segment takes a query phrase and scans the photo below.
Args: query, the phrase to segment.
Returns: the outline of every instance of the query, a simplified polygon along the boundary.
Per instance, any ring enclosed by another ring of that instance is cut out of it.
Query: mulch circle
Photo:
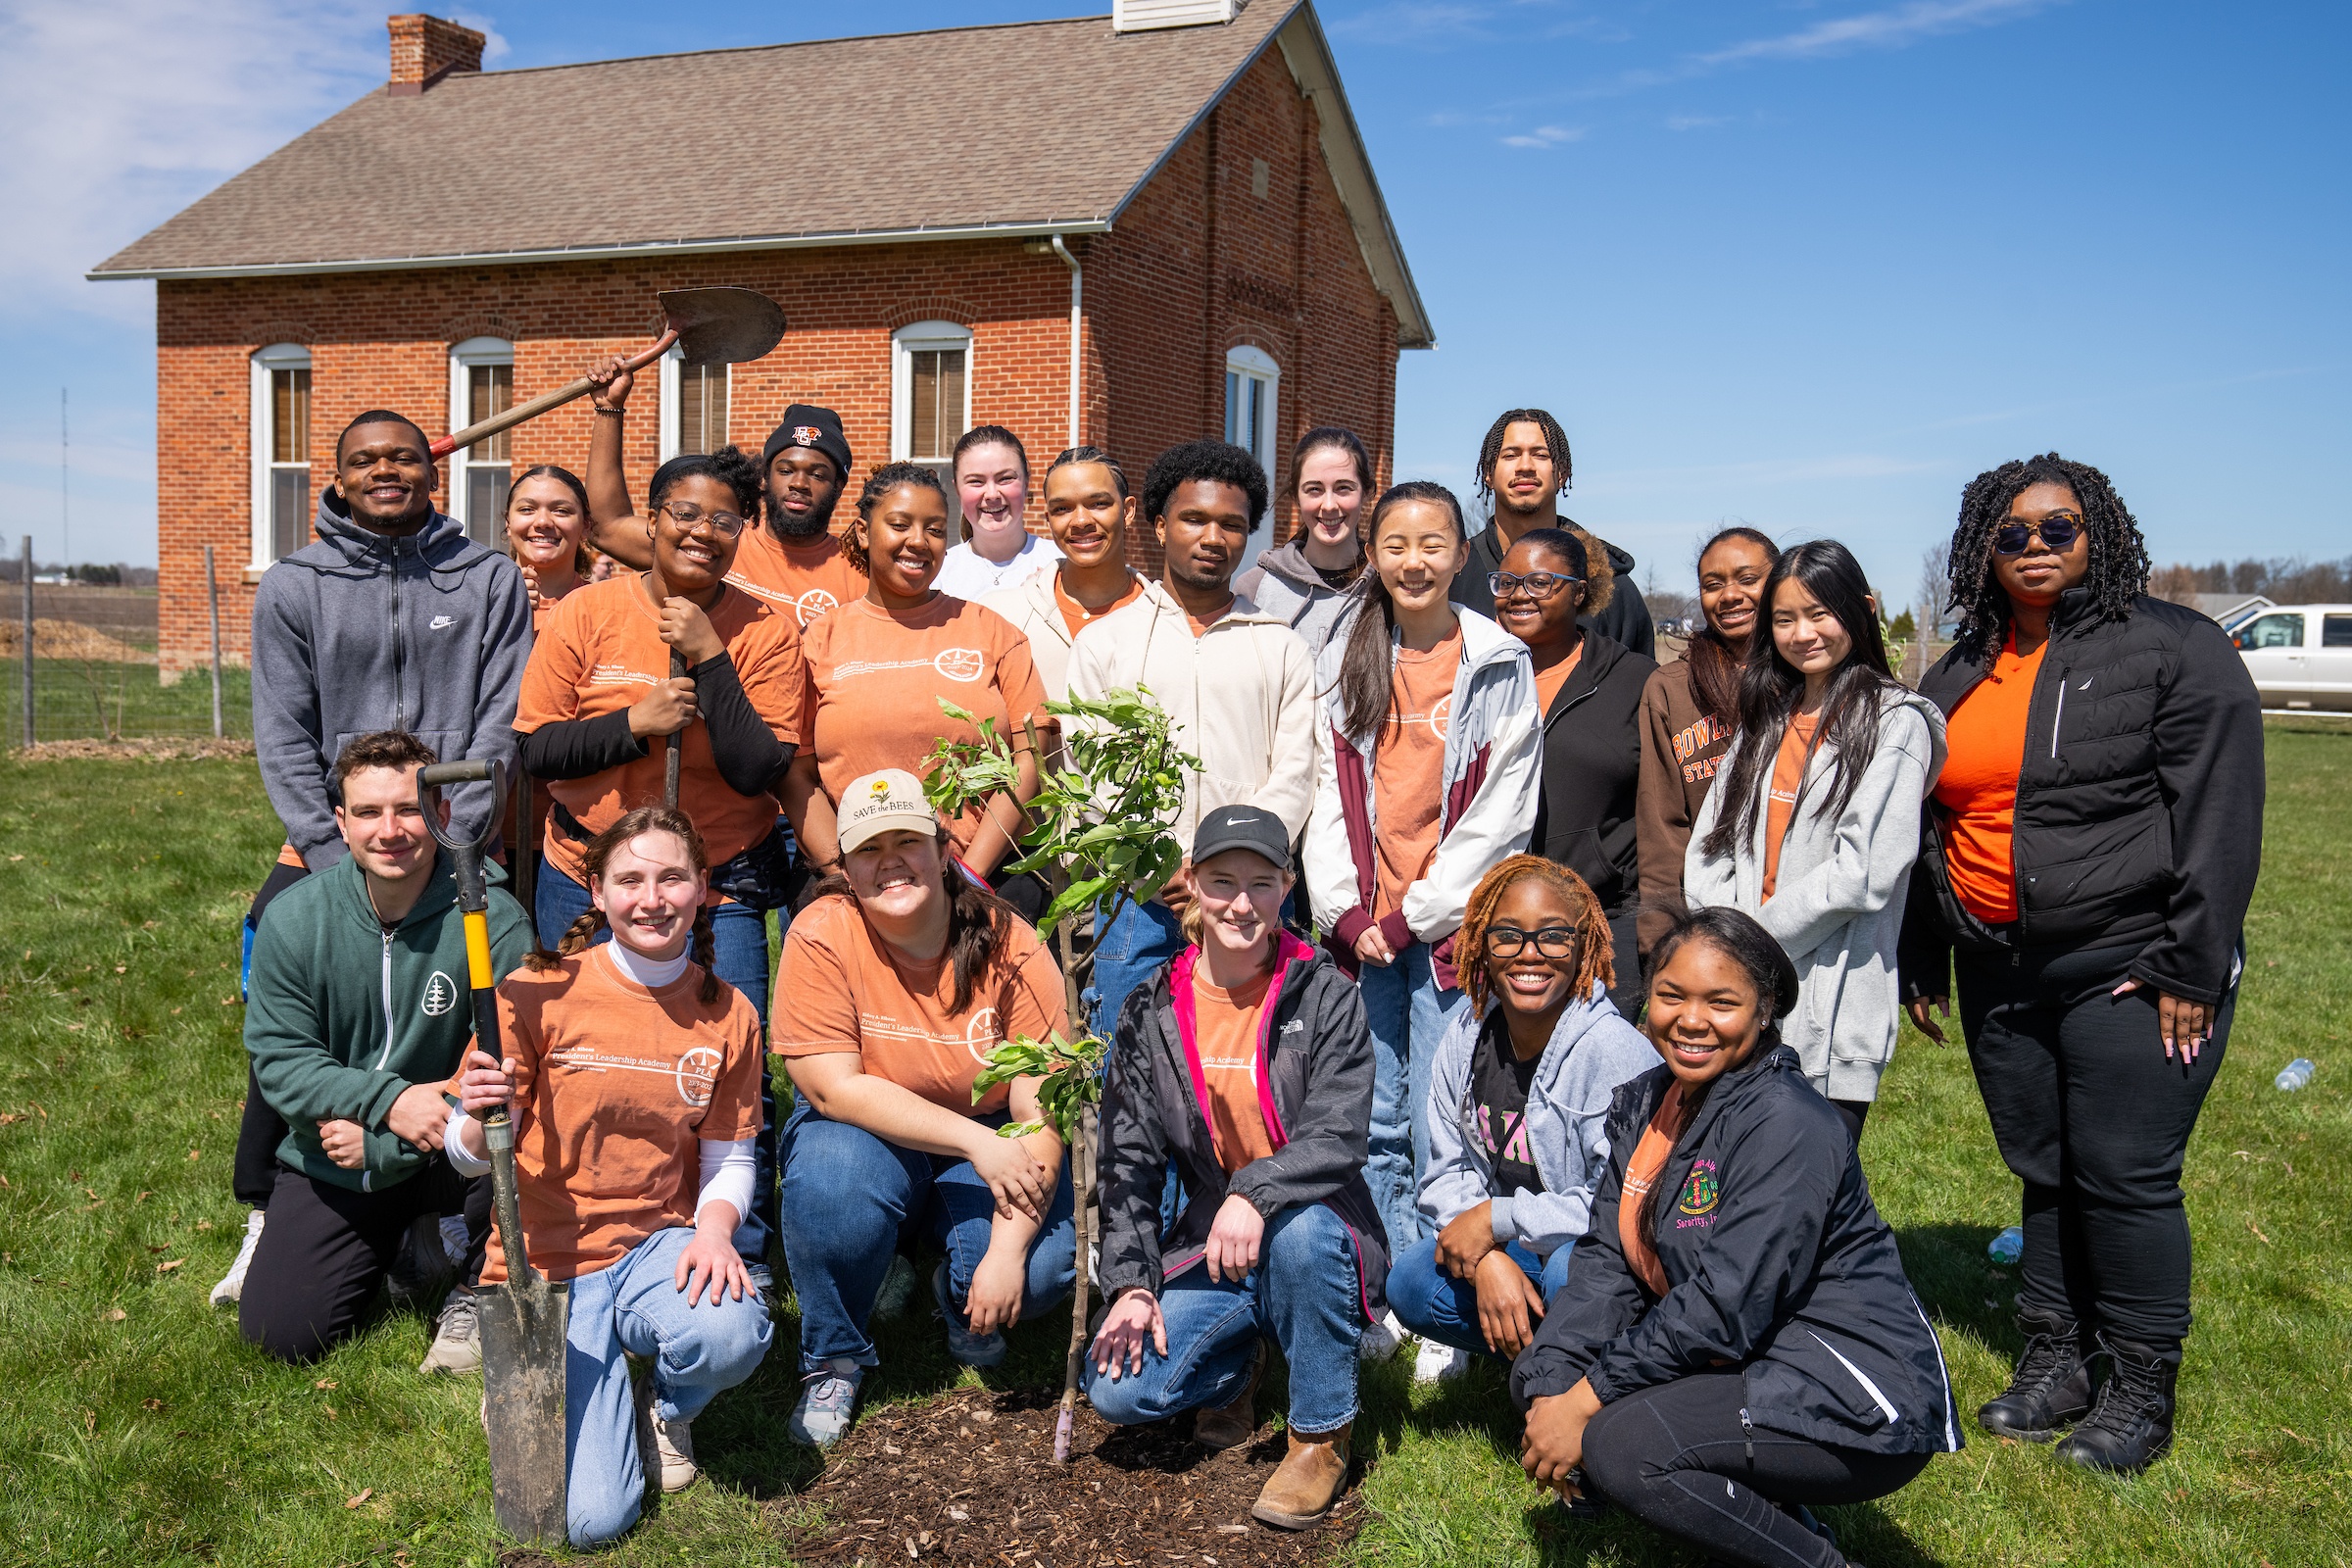
[[[1360,1528],[1365,1506],[1352,1484],[1331,1515],[1308,1532],[1278,1531],[1253,1522],[1249,1510],[1287,1449],[1283,1434],[1269,1431],[1246,1447],[1212,1453],[1192,1442],[1190,1418],[1131,1429],[1112,1427],[1079,1404],[1069,1464],[1052,1461],[1058,1393],[964,1388],[924,1401],[869,1408],[828,1458],[825,1473],[790,1504],[796,1550],[805,1561],[875,1568],[901,1562],[1063,1568],[1181,1563],[1236,1568],[1312,1563],[1327,1559]]]

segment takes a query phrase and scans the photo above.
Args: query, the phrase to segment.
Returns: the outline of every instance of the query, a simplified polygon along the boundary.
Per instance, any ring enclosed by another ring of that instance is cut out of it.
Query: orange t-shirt
[[[1203,1108],[1210,1117],[1219,1162],[1228,1176],[1274,1152],[1258,1097],[1257,1056],[1261,1015],[1272,978],[1270,971],[1247,986],[1228,992],[1209,983],[1206,963],[1195,961],[1193,980],[1196,1030],[1195,1042],[1209,1102]]]
[[[1803,779],[1812,739],[1819,722],[1819,714],[1790,713],[1776,758],[1769,792],[1762,897],[1768,901],[1775,892],[1781,849]]]
[[[1062,975],[1030,925],[1014,917],[1004,946],[961,1012],[951,1011],[955,977],[948,956],[923,965],[904,963],[879,946],[854,898],[839,895],[817,900],[793,919],[782,948],[775,995],[787,1001],[771,1011],[771,1050],[786,1057],[856,1053],[864,1073],[890,1081],[945,1108],[969,1116],[1001,1110],[1008,1100],[1009,1086],[998,1084],[975,1106],[970,1090],[990,1052],[1016,1036],[1042,1040],[1068,1030]]]
[[[1398,648],[1394,657],[1392,706],[1374,753],[1371,779],[1376,826],[1374,919],[1399,908],[1406,890],[1427,872],[1442,835],[1444,750],[1454,683],[1463,655],[1459,627],[1425,653]]]
[[[836,804],[849,783],[871,771],[895,766],[921,775],[938,739],[976,740],[977,727],[951,719],[938,705],[942,698],[996,725],[1017,752],[1028,748],[1021,721],[1033,717],[1041,733],[1054,722],[1026,636],[1001,615],[976,604],[939,593],[917,610],[890,612],[860,598],[813,623],[805,634],[808,691],[801,706],[823,789]],[[977,802],[949,829],[959,849],[968,846],[985,815]]]
[[[1062,588],[1059,570],[1053,573],[1053,590],[1058,611],[1070,635],[1073,639],[1087,626],[1139,598],[1143,589],[1143,579],[1131,573],[1127,588],[1115,601],[1099,611],[1090,612]],[[1200,635],[1197,627],[1194,635]]]
[[[740,1142],[760,1132],[760,1027],[756,1010],[743,995],[723,985],[715,1003],[699,1001],[703,970],[690,963],[677,981],[652,992],[624,976],[600,945],[543,971],[519,968],[497,987],[504,1052],[516,1061],[515,1149],[522,1224],[531,1262],[551,1279],[565,1280],[606,1267],[661,1229],[693,1225],[700,1192],[699,1141]],[[481,1282],[492,1285],[507,1277],[505,1252],[494,1227]]]
[[[2018,919],[2013,851],[2014,814],[2033,693],[2047,642],[2029,656],[2018,655],[2013,638],[1996,659],[1988,675],[1965,697],[1947,720],[1945,762],[1933,796],[1946,810],[1944,841],[1946,865],[1955,898],[1972,913],[1992,924]]]
[[[602,716],[630,707],[669,673],[671,649],[659,637],[659,619],[637,573],[578,588],[560,603],[535,643],[520,685],[514,728],[526,735],[550,722]],[[791,620],[745,593],[723,592],[709,615],[730,655],[746,697],[782,742],[798,745],[803,735],[804,660]],[[679,805],[699,829],[713,866],[732,858],[773,833],[779,808],[773,795],[740,796],[719,774],[705,722],[698,719],[683,731]],[[649,738],[645,758],[578,779],[543,781],[542,788],[593,835],[638,806],[661,804],[664,788],[665,749]],[[549,862],[576,881],[584,881],[579,846],[555,830],[552,820],[544,841]]]
[[[1198,616],[1188,610],[1184,612],[1189,628],[1197,640],[1203,636],[1205,632],[1225,617],[1233,609],[1235,598],[1230,596],[1225,604],[1205,618]]]
[[[1538,714],[1540,719],[1547,715],[1570,674],[1579,666],[1586,646],[1582,636],[1568,656],[1547,668],[1534,670],[1534,679],[1539,698]]]
[[[779,542],[763,523],[754,519],[740,536],[729,580],[773,608],[789,612],[797,629],[803,630],[839,605],[864,597],[868,578],[850,561],[839,540],[829,533],[804,544]]]

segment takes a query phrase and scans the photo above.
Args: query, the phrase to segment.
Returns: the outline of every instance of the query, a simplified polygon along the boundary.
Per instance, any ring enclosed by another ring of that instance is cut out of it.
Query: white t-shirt
[[[1038,570],[1057,564],[1064,556],[1049,538],[1025,534],[1022,548],[1002,566],[979,554],[968,540],[948,550],[933,585],[936,590],[961,599],[974,599],[983,594],[1014,586]]]

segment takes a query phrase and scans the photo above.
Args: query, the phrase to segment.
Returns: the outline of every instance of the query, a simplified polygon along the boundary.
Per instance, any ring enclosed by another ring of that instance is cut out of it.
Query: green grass
[[[485,1564],[496,1560],[474,1385],[425,1381],[413,1371],[429,1337],[422,1317],[397,1314],[312,1369],[281,1368],[253,1353],[203,1298],[231,1256],[243,1214],[228,1193],[228,1160],[244,1080],[234,970],[239,917],[279,838],[249,761],[16,763],[0,763],[0,1561]],[[2197,1237],[2197,1333],[2188,1348],[2180,1446],[2146,1478],[2125,1483],[2060,1470],[2045,1448],[1971,1440],[1893,1499],[1833,1513],[1850,1547],[1874,1568],[1931,1565],[2351,1565],[2352,1271],[2341,1194],[2352,1166],[2351,1057],[2337,1047],[2352,999],[2352,802],[2338,783],[2352,768],[2352,736],[2274,730],[2265,874],[2250,927],[2251,964],[2228,1062],[2191,1150],[2186,1181]],[[1415,1400],[1394,1366],[1367,1387],[1370,1522],[1354,1550],[1362,1564],[1693,1565],[1696,1560],[1630,1525],[1570,1526],[1518,1477],[1508,1405],[1493,1373]],[[1909,1038],[1867,1130],[1864,1158],[1970,1409],[1999,1388],[2016,1340],[2008,1318],[2015,1272],[1988,1263],[1984,1245],[2016,1209],[1961,1053]],[[712,1484],[693,1489],[608,1556],[613,1562],[785,1563],[776,1507],[813,1469],[782,1437],[795,1330],[788,1309],[769,1367],[697,1423]],[[917,1397],[956,1379],[921,1307],[886,1333],[874,1397]],[[1003,1384],[1054,1382],[1066,1318],[1020,1330]],[[2296,1054],[2321,1063],[2309,1089],[2282,1097],[2270,1078]]]

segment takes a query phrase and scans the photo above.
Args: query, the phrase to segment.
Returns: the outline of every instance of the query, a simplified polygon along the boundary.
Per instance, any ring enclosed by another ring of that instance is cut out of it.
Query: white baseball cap
[[[849,853],[879,832],[894,828],[938,832],[938,817],[926,799],[920,781],[906,770],[892,768],[867,773],[853,781],[844,791],[837,810],[837,839],[841,853]]]

